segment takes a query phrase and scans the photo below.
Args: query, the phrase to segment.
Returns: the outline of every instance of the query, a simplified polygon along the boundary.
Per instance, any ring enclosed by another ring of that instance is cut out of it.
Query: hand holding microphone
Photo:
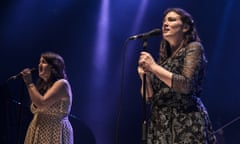
[[[31,69],[27,68],[25,69],[19,73],[10,77],[8,80],[14,80],[20,77],[24,77],[22,78],[27,77],[27,74],[30,78],[31,77],[31,73],[35,72],[38,70],[34,68]]]
[[[152,66],[156,63],[154,59],[153,58],[150,53],[144,51],[140,53],[139,61],[138,62],[139,66],[143,69],[144,72],[151,72],[152,70]]]
[[[24,81],[27,86],[32,83],[32,72],[36,70],[35,68],[32,69],[26,68],[24,70],[20,72],[20,74],[22,77]]]

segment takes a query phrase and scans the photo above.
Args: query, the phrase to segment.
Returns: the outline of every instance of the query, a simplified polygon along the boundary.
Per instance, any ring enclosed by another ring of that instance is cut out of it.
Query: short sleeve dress
[[[175,54],[171,56],[164,61],[159,63],[163,67],[169,71],[173,73],[172,83],[172,87],[169,87],[160,80],[154,75],[151,75],[151,83],[153,90],[153,97],[149,101],[151,105],[150,115],[148,123],[148,136],[147,143],[150,144],[212,144],[216,142],[211,123],[206,109],[200,99],[200,95],[202,88],[202,83],[206,61],[204,54],[204,50],[200,42],[192,42],[185,47],[178,49]]]
[[[32,104],[31,105],[31,111],[34,115],[34,116],[29,126],[25,137],[25,141],[24,144],[73,144],[73,130],[70,122],[68,119],[68,113],[69,115],[71,105],[69,101],[65,100],[60,100],[54,104],[47,109],[43,110],[41,110],[37,108]]]

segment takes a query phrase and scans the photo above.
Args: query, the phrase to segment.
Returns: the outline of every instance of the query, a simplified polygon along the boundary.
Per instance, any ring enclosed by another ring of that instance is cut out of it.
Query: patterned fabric
[[[178,49],[175,54],[170,57],[165,61],[159,64],[163,67],[173,73],[172,84],[172,88],[169,87],[160,80],[155,76],[151,74],[151,82],[153,89],[154,96],[150,100],[151,108],[149,121],[148,128],[148,144],[214,144],[216,140],[212,129],[211,123],[209,119],[207,111],[200,99],[199,96],[201,92],[201,85],[204,73],[204,67],[206,62],[202,45],[198,42],[191,42],[187,47]]]
[[[68,101],[66,101],[60,100],[47,109],[43,110],[41,110],[37,108],[32,104],[31,105],[31,110],[34,115],[34,117],[29,126],[26,135],[24,144],[73,144],[73,130],[71,125],[68,119],[68,114],[70,111],[70,105]]]

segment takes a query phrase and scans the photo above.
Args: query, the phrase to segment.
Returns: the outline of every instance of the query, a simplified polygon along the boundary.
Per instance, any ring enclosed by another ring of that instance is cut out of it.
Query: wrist
[[[30,84],[26,84],[27,88],[30,88],[35,86],[34,83],[28,83]]]
[[[29,84],[33,83],[32,80],[33,79],[27,79],[29,78],[25,79],[24,80],[25,85],[29,85]]]
[[[153,72],[156,71],[156,70],[159,65],[156,63],[152,63],[151,66],[151,72],[155,73]]]

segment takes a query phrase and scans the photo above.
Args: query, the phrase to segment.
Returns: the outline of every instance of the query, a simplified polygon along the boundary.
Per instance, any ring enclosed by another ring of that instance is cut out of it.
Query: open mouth
[[[42,72],[42,67],[39,67],[39,73]]]
[[[170,31],[171,30],[167,28],[163,28],[163,33],[166,33]]]

